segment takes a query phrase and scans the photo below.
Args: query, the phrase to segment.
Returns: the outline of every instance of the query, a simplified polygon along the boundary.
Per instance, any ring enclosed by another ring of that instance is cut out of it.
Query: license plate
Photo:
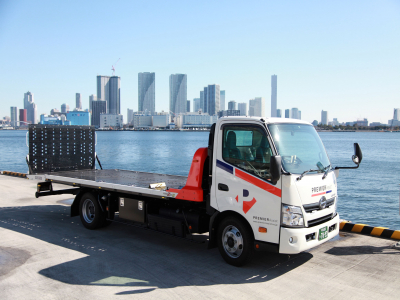
[[[320,229],[319,230],[318,240],[320,241],[328,237],[328,227],[326,226]]]

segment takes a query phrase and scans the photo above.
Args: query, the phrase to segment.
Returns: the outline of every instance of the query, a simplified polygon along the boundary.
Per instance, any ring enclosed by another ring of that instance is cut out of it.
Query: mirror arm
[[[360,166],[359,165],[358,163],[357,166],[353,167],[335,167],[335,171],[337,169],[356,169]]]

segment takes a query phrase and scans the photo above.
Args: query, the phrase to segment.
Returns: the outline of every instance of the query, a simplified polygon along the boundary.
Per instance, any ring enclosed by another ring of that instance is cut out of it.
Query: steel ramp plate
[[[47,175],[56,176],[67,178],[75,178],[79,183],[79,179],[97,182],[101,182],[121,185],[148,188],[150,184],[164,182],[168,188],[179,189],[186,185],[187,177],[183,176],[172,175],[142,172],[126,170],[112,169],[106,169],[104,170],[83,170],[63,171],[47,173]]]

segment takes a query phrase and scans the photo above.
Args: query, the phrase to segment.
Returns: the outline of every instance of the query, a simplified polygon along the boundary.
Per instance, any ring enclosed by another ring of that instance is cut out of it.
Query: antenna
[[[112,76],[116,75],[115,74],[115,67],[120,59],[120,58],[116,61],[118,62],[116,62],[112,65],[112,69],[110,69],[114,72],[112,72]]]

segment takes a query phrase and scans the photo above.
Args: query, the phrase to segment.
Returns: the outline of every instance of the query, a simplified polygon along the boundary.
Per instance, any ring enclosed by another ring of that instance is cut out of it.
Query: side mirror
[[[275,183],[280,179],[281,173],[282,162],[281,161],[281,156],[277,155],[279,156],[272,156],[270,162],[270,167],[271,179],[273,183]]]
[[[358,166],[352,167],[335,167],[335,170],[344,169],[357,169],[359,166],[362,160],[362,152],[360,147],[358,143],[354,143],[354,154],[352,157],[353,162]]]
[[[354,143],[354,155],[352,157],[353,162],[358,165],[361,163],[362,159],[362,152],[360,147],[358,143]]]

